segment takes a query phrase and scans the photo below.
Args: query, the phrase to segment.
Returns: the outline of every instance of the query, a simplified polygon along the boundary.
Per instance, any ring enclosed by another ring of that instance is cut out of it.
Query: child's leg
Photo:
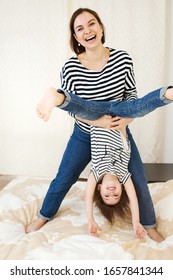
[[[164,87],[166,88],[157,89],[140,98],[134,100],[124,101],[114,105],[114,103],[112,102],[110,111],[112,116],[112,114],[117,112],[117,115],[121,117],[125,117],[137,118],[142,117],[146,115],[160,107],[167,105],[173,101],[173,88]]]
[[[45,121],[47,121],[50,117],[52,111],[55,106],[60,106],[63,102],[65,98],[65,95],[58,93],[55,88],[50,88],[46,93],[41,99],[36,108],[37,115]]]
[[[57,106],[61,109],[72,113],[76,115],[81,118],[91,120],[95,120],[99,118],[104,115],[118,116],[125,117],[131,117],[135,118],[144,116],[157,108],[165,105],[173,101],[173,88],[166,89],[166,88],[156,90],[148,94],[142,98],[137,98],[139,99],[124,102],[118,101],[109,102],[105,101],[91,101],[83,99],[78,96],[77,95],[60,90],[57,92],[55,88],[50,88],[46,93],[41,99],[36,108],[36,111],[39,117],[46,121],[49,119],[53,108]]]
[[[173,100],[173,88],[171,87],[167,89],[164,95],[165,98],[169,100]]]
[[[68,111],[77,116],[83,119],[91,120],[95,120],[99,118],[104,115],[118,116],[126,118],[136,118],[144,116],[149,113],[153,111],[159,107],[165,106],[173,101],[173,88],[169,88],[165,87],[165,88],[158,89],[149,93],[143,97],[134,100],[114,101],[95,101],[83,99],[76,95],[72,93],[60,90],[58,91],[64,93],[66,97],[64,102],[59,108],[65,111]]]

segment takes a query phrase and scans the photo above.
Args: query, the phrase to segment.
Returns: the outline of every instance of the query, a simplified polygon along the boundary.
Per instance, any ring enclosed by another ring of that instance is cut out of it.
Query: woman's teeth
[[[89,41],[95,39],[96,36],[93,36],[86,38],[86,41]]]

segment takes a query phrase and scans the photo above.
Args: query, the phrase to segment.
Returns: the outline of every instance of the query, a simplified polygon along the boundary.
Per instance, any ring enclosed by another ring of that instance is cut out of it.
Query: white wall
[[[159,0],[107,0],[49,0],[0,0],[0,60],[1,64],[0,71],[0,174],[16,174],[21,175],[54,177],[67,142],[72,131],[73,121],[65,112],[55,110],[52,116],[51,121],[45,124],[36,115],[34,111],[36,103],[48,87],[53,86],[58,87],[60,83],[59,74],[61,68],[64,63],[71,55],[68,44],[68,22],[73,11],[82,6],[86,6],[98,11],[106,27],[106,45],[118,48],[123,48],[131,54],[134,60],[139,95],[166,83],[166,79],[172,82],[173,65],[171,48],[173,49],[172,40],[170,45],[169,41],[173,29],[171,16],[172,10],[172,1]],[[135,121],[136,125],[135,129],[136,141],[145,162],[173,162],[173,136],[169,137],[172,126],[172,106],[165,110],[166,119],[160,130],[162,135],[158,134],[158,129],[162,115],[159,111],[158,118],[153,115],[140,121]],[[168,17],[165,23],[165,3],[171,4],[171,8],[167,8]],[[170,32],[165,45],[165,29]],[[167,61],[164,70],[165,49],[167,54]],[[171,29],[169,22],[171,18]],[[150,132],[150,122],[152,134]]]
[[[0,174],[15,174],[33,176],[54,176],[59,164],[68,139],[72,130],[72,122],[70,117],[62,111],[56,109],[53,114],[50,122],[44,123],[36,116],[35,111],[36,105],[40,98],[50,86],[58,87],[60,84],[60,71],[62,66],[69,56],[68,32],[62,33],[62,28],[67,31],[69,18],[66,8],[66,1],[58,0],[53,0],[49,1],[45,0],[0,0],[0,61],[1,61],[0,74]]]
[[[173,85],[173,0],[168,0],[169,4],[167,7],[167,21],[169,28],[167,28],[167,51],[168,49],[167,56],[167,60],[165,70],[167,77],[167,83]],[[173,163],[173,109],[172,105],[166,108],[165,115],[166,113],[165,120],[165,130],[162,132],[165,133],[164,144],[163,157],[162,162],[167,163]]]

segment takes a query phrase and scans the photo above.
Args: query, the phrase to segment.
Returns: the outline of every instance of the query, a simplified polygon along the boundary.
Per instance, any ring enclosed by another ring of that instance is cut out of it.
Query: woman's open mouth
[[[88,42],[89,42],[95,39],[96,37],[96,35],[92,35],[94,36],[87,37],[85,40]]]

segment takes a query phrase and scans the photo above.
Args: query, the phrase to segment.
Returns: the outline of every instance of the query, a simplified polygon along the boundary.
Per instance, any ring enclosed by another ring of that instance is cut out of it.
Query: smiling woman
[[[79,15],[74,24],[74,32],[75,30],[74,36],[77,41],[85,48],[94,47],[97,45],[99,45],[103,47],[101,42],[102,32],[103,34],[103,29],[102,27],[95,18],[92,17],[94,16],[86,12],[85,12],[81,15]]]
[[[85,52],[85,48],[82,44],[82,43],[78,41],[78,37],[77,35],[78,31],[76,30],[77,26],[79,29],[88,28],[88,24],[89,26],[91,23],[91,28],[93,23],[93,25],[99,25],[102,31],[101,39],[101,43],[104,44],[105,42],[105,29],[103,24],[100,18],[96,12],[92,10],[92,14],[91,11],[91,10],[87,8],[83,9],[84,8],[79,8],[81,9],[76,10],[73,14],[70,21],[70,29],[71,33],[70,42],[71,48],[76,52],[74,53],[79,54]],[[83,18],[83,14],[85,15],[86,19],[84,22]],[[96,38],[96,34],[90,34],[90,36],[95,36]],[[79,16],[82,21],[79,21]],[[82,36],[86,36],[85,34]],[[77,24],[76,22],[77,20]]]
[[[73,34],[75,38],[78,43],[79,50],[84,48],[88,52],[83,52],[81,53],[79,52],[78,58],[82,65],[83,65],[88,69],[94,70],[95,71],[101,71],[102,69],[105,65],[106,64],[109,57],[109,50],[108,48],[104,48],[103,45],[105,39],[104,32],[104,27],[100,20],[98,20],[97,15],[95,16],[92,14],[87,12],[87,8],[83,13],[78,16],[74,22],[74,34]]]

